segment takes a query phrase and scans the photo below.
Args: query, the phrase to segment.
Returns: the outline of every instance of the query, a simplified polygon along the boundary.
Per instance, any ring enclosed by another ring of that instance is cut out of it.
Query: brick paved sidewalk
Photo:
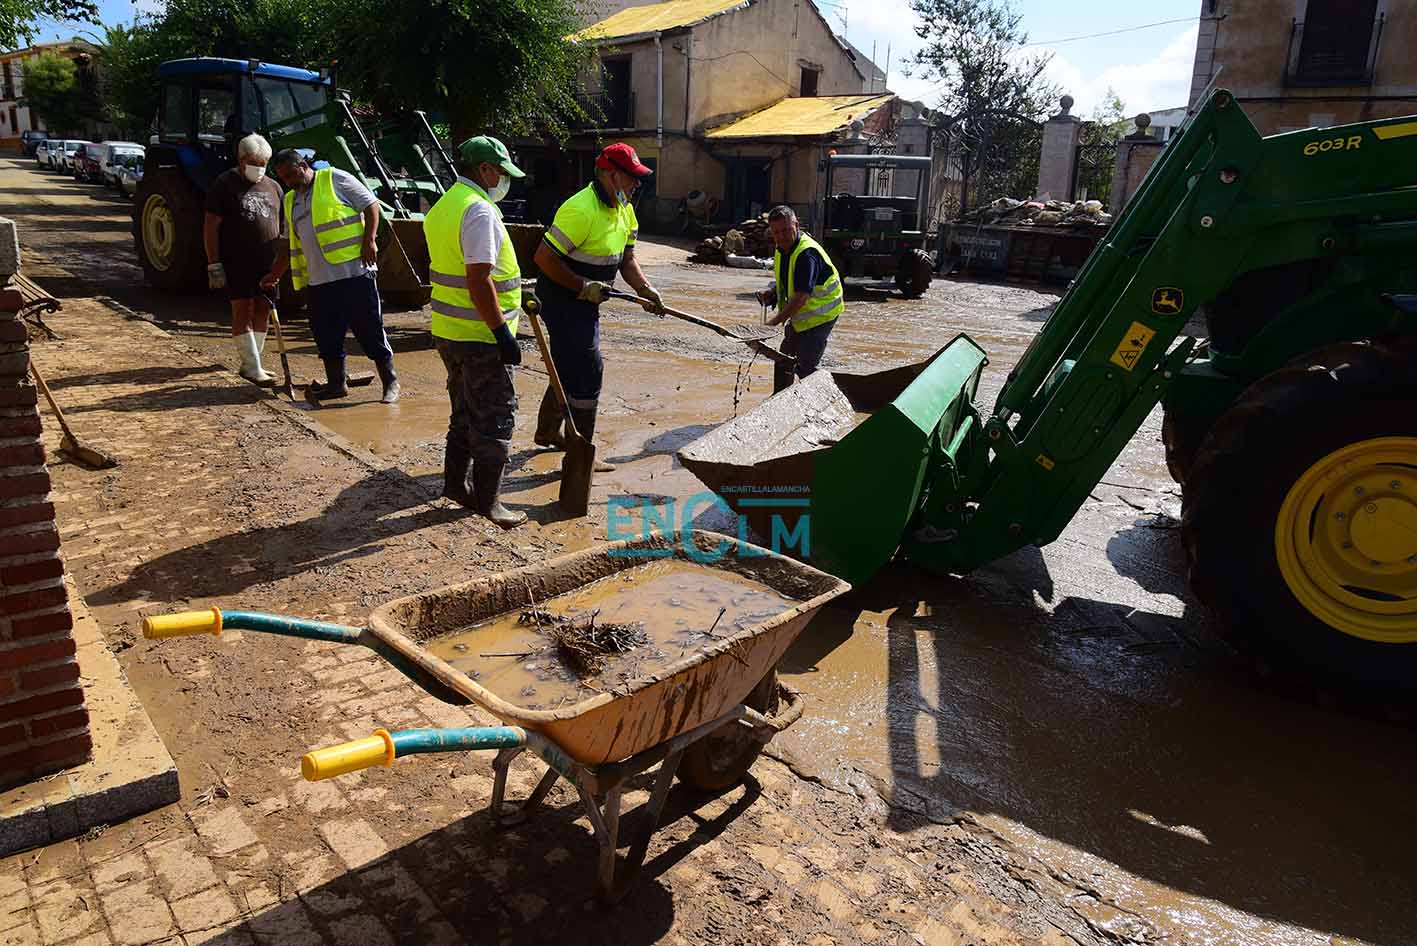
[[[56,431],[47,432],[65,560],[178,765],[184,790],[181,804],[82,839],[0,860],[0,944],[227,944],[540,943],[574,938],[591,943],[1097,943],[1118,918],[1059,906],[1049,878],[984,850],[968,825],[921,825],[914,833],[892,833],[879,806],[802,782],[779,763],[764,757],[747,784],[713,800],[674,791],[639,885],[623,906],[608,912],[593,901],[596,851],[573,796],[559,785],[540,820],[504,831],[484,814],[491,788],[490,755],[435,756],[312,785],[298,778],[298,757],[308,748],[369,734],[374,728],[487,724],[484,714],[440,704],[363,650],[238,634],[151,643],[137,633],[144,614],[209,605],[266,609],[354,623],[380,601],[543,557],[554,549],[535,531],[504,533],[439,501],[433,484],[376,466],[218,366],[202,362],[159,329],[93,302],[74,300],[50,321],[64,340],[37,344],[34,354],[75,426],[121,459],[120,469],[96,473],[58,462]],[[512,790],[524,794],[539,776],[539,762],[513,765]],[[642,789],[627,798],[627,810],[648,797]]]

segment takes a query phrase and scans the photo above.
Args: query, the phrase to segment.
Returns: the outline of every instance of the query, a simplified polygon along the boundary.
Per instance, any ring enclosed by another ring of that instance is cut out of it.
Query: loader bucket
[[[682,464],[724,499],[771,548],[810,559],[812,563],[854,583],[864,581],[890,560],[922,502],[927,473],[937,446],[949,443],[966,416],[987,357],[972,340],[962,334],[926,361],[866,375],[818,372],[683,448],[678,455]]]
[[[508,222],[504,224],[513,244],[522,278],[526,279],[535,278],[539,273],[534,261],[534,255],[544,236],[546,228],[539,224],[532,224]]]
[[[430,260],[422,225],[424,220],[420,214],[407,218],[385,218],[385,222],[392,228],[392,235],[387,230],[381,233],[379,243],[378,268],[378,284],[381,295],[389,309],[420,309],[430,300],[429,270]]]

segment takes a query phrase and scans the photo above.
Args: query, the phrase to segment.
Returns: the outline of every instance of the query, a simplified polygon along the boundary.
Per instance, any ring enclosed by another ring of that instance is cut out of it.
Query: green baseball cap
[[[486,162],[495,166],[514,178],[524,178],[524,172],[515,166],[505,145],[495,137],[487,136],[478,136],[466,140],[459,146],[458,151],[461,158],[469,162],[478,163]]]

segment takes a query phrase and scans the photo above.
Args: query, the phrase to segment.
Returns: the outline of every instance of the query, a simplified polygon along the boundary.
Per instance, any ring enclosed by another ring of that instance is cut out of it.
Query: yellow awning
[[[571,40],[609,40],[689,26],[734,8],[748,5],[746,0],[670,0],[666,2],[624,9],[571,35]]]
[[[856,119],[864,117],[893,98],[893,93],[786,98],[729,124],[707,132],[705,137],[711,139],[798,136],[821,136],[846,126]]]

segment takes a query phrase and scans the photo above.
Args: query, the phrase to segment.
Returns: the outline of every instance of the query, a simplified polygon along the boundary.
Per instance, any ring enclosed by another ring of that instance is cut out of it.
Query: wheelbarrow
[[[801,717],[802,697],[776,680],[776,664],[822,605],[851,589],[846,582],[799,562],[736,539],[698,530],[601,545],[540,563],[390,602],[372,611],[367,629],[257,612],[214,608],[146,618],[143,633],[153,639],[241,630],[368,647],[433,696],[454,705],[477,704],[504,725],[390,731],[379,729],[369,737],[309,752],[302,758],[301,773],[308,781],[327,779],[419,753],[496,750],[491,812],[500,823],[516,823],[535,812],[561,777],[574,787],[599,846],[598,892],[609,903],[621,899],[641,866],[676,775],[692,789],[718,792],[740,782],[769,739]],[[626,680],[562,708],[533,710],[503,699],[423,646],[432,640],[497,616],[538,604],[638,566],[671,558],[748,578],[797,603],[770,618],[703,641],[675,661],[641,678]],[[647,827],[622,860],[618,855],[621,799],[627,782],[659,765],[646,810]],[[548,766],[534,790],[517,805],[507,801],[508,766],[528,749]]]

